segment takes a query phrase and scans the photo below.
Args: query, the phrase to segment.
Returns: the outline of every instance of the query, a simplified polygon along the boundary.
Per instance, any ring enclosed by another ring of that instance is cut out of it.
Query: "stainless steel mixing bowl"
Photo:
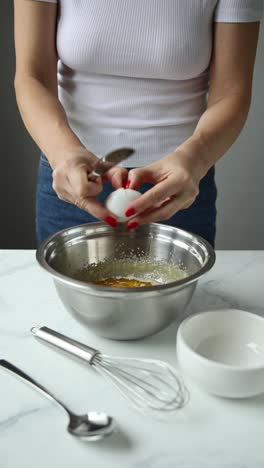
[[[97,334],[107,338],[125,340],[142,338],[160,331],[176,320],[181,321],[184,315],[184,311],[194,292],[199,278],[211,269],[215,261],[215,254],[213,248],[202,238],[177,228],[159,224],[144,225],[131,232],[120,230],[115,230],[103,223],[86,224],[61,231],[53,235],[41,244],[37,251],[37,261],[53,278],[58,294],[67,310],[80,322]],[[179,265],[184,266],[186,277],[170,283],[141,288],[114,288],[90,284],[74,279],[75,272],[85,266],[89,268],[107,259],[111,262],[131,255],[135,252],[140,252],[141,256],[170,265]]]

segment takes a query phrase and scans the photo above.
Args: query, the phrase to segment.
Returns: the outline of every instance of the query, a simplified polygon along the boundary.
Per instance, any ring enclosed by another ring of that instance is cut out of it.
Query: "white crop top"
[[[58,87],[60,100],[66,112],[69,124],[85,146],[91,151],[100,156],[113,149],[123,146],[133,146],[137,152],[129,159],[129,166],[143,166],[161,158],[173,150],[193,133],[199,119],[206,107],[206,99],[208,88],[208,68],[210,61],[212,46],[212,30],[213,22],[243,22],[260,21],[262,14],[263,0],[79,0],[36,0],[58,3],[59,11],[57,32],[58,68]]]

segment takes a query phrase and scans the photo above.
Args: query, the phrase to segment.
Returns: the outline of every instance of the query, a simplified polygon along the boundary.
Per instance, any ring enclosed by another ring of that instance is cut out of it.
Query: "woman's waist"
[[[173,151],[182,143],[193,134],[196,124],[190,124],[177,128],[173,127],[143,128],[110,128],[79,125],[78,121],[69,119],[69,123],[71,127],[85,147],[98,156],[102,156],[108,152],[119,147],[127,146],[135,148],[135,154],[129,158],[129,163],[130,167],[144,166],[154,162]],[[124,166],[128,163],[125,162]]]
[[[155,128],[153,129],[172,127],[181,129],[186,125],[192,124],[198,121],[200,117],[205,110],[207,104],[205,95],[201,96],[196,96],[191,99],[186,98],[182,100],[173,101],[172,99],[157,96],[150,97],[138,96],[132,99],[128,96],[124,97],[109,96],[104,99],[92,97],[92,99],[88,93],[81,96],[77,95],[71,95],[62,88],[59,88],[59,98],[69,119],[78,121],[81,126],[122,129]]]
[[[59,98],[68,116],[74,119],[82,120],[93,125],[100,125],[104,127],[123,128],[161,127],[182,125],[196,121],[206,108],[207,82],[205,76],[192,80],[176,81],[126,78],[122,77],[112,77],[99,75],[75,73],[74,76],[66,74],[59,75]]]

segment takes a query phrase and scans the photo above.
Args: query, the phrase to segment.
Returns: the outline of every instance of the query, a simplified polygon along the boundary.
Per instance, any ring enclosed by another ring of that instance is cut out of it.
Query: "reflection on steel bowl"
[[[68,311],[81,323],[103,337],[120,340],[141,338],[162,330],[176,320],[181,321],[184,316],[184,311],[194,292],[198,279],[211,269],[215,261],[215,254],[212,247],[200,237],[176,228],[159,224],[144,225],[131,232],[120,229],[115,230],[103,223],[91,223],[60,231],[43,242],[37,251],[37,261],[53,278],[58,294]],[[106,284],[108,279],[115,279],[134,280],[133,288],[131,284]],[[135,281],[149,283],[143,286]]]

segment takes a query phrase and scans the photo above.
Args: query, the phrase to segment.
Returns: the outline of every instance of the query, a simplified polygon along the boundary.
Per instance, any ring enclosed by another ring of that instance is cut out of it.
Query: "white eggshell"
[[[106,200],[105,203],[106,208],[114,214],[119,222],[123,222],[128,220],[129,218],[126,217],[125,213],[127,209],[130,204],[141,196],[141,193],[135,190],[129,189],[120,188],[110,194]]]

